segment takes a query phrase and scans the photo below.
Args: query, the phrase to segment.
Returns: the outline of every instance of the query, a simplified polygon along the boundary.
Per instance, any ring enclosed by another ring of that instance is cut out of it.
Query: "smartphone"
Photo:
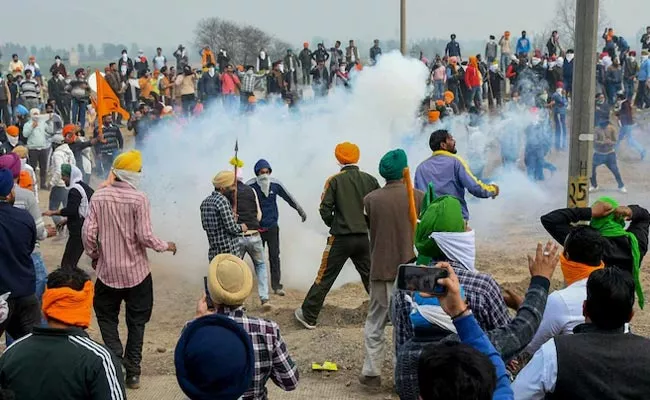
[[[206,298],[206,302],[208,309],[213,309],[216,307],[215,306],[211,298],[211,296],[208,289],[208,281],[207,276],[204,276],[204,287]]]
[[[397,283],[398,289],[426,293],[436,295],[444,295],[447,290],[444,286],[438,284],[438,279],[443,279],[448,277],[448,271],[442,268],[408,264],[403,264],[399,266]]]

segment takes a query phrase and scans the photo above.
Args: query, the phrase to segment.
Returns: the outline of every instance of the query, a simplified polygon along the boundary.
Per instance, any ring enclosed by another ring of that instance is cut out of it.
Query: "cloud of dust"
[[[182,129],[172,126],[160,127],[149,135],[150,140],[145,149],[144,172],[142,188],[151,200],[154,231],[162,239],[176,242],[179,250],[174,259],[166,258],[159,263],[171,267],[185,278],[198,281],[208,268],[207,239],[201,225],[199,207],[202,200],[212,192],[211,178],[219,171],[232,168],[227,162],[234,154],[235,139],[239,141],[239,158],[244,161],[244,181],[254,177],[253,166],[260,157],[268,160],[273,167],[273,176],[281,181],[306,211],[308,220],[303,224],[295,211],[279,198],[280,216],[282,279],[286,287],[305,290],[311,285],[317,273],[328,232],[317,211],[325,179],[339,171],[333,149],[338,142],[349,141],[358,144],[361,150],[360,168],[382,180],[378,173],[378,162],[386,151],[400,147],[408,152],[412,174],[420,162],[430,156],[428,141],[431,129],[423,130],[415,116],[426,91],[427,68],[418,60],[404,58],[397,52],[384,55],[375,67],[365,69],[354,78],[353,90],[336,89],[324,100],[302,103],[299,114],[290,114],[285,107],[268,106],[259,108],[253,115],[243,116],[227,114],[218,106]],[[495,177],[504,194],[495,200],[470,201],[471,223],[479,235],[497,235],[508,225],[508,218],[529,219],[540,215],[539,209],[548,199],[548,195],[517,169],[493,172],[486,175]],[[526,124],[526,112],[485,119],[480,129],[493,142],[507,129],[519,129]],[[458,116],[445,121],[458,140],[459,155],[465,155],[468,145],[467,116]],[[349,262],[335,285],[358,280],[358,275]],[[488,146],[484,152],[492,160],[499,150]]]

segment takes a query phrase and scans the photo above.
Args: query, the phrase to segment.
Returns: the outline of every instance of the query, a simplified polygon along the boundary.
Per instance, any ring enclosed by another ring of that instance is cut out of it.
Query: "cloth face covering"
[[[256,180],[262,191],[264,195],[268,197],[270,192],[270,188],[271,178],[269,174],[261,174],[256,177]]]

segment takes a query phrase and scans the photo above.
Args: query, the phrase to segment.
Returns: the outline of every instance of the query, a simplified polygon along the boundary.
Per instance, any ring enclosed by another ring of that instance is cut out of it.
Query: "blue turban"
[[[185,394],[192,400],[227,400],[236,399],[243,395],[251,387],[255,365],[255,357],[251,340],[247,332],[234,321],[228,317],[216,314],[212,314],[195,320],[188,324],[182,333],[177,344],[174,357],[177,381]]]
[[[0,171],[0,197],[7,197],[11,192],[14,186],[14,179],[11,171],[3,167]]]

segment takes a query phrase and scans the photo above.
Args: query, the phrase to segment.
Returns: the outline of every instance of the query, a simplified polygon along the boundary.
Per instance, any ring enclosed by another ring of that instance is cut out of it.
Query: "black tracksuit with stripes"
[[[86,333],[80,328],[59,329],[35,327],[32,334],[27,335],[13,343],[0,358],[0,387],[14,392],[16,399],[37,399],[60,400],[78,399],[107,400],[125,400],[124,379],[119,361],[107,348],[90,339]]]

